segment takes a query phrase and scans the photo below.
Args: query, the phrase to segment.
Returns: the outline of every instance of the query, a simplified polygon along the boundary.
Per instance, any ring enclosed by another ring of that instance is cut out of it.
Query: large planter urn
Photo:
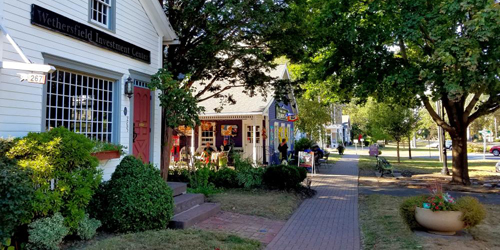
[[[465,228],[465,223],[461,220],[463,213],[460,211],[433,211],[429,209],[417,207],[415,211],[415,217],[417,222],[431,233],[443,235],[454,235],[456,232]]]

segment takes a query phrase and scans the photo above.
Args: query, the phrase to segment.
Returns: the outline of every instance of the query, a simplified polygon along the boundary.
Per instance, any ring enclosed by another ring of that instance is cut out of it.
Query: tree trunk
[[[467,133],[466,129],[461,131],[457,131],[456,135],[452,137],[452,163],[453,167],[452,174],[452,183],[466,185],[471,185],[468,168],[467,143]]]
[[[412,159],[411,150],[411,135],[408,137],[409,141],[409,149],[408,147],[409,151],[409,159]]]
[[[399,164],[400,162],[400,141],[397,141],[397,160]]]
[[[162,165],[161,172],[162,178],[166,181],[167,181],[171,155],[171,151],[173,144],[173,129],[167,126],[165,126],[163,133],[162,155]]]

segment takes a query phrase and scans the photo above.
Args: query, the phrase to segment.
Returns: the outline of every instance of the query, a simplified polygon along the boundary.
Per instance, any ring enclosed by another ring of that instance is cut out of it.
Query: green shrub
[[[234,162],[237,175],[238,185],[247,188],[251,188],[260,187],[262,184],[262,176],[264,172],[264,169],[260,167],[254,167],[251,159],[243,159],[239,154],[235,154]]]
[[[32,212],[35,217],[42,217],[59,212],[64,216],[66,224],[72,232],[75,232],[79,222],[84,217],[85,209],[101,180],[101,172],[98,168],[98,160],[90,154],[94,145],[86,136],[74,133],[62,127],[41,133],[29,133],[26,137],[14,140],[14,145],[7,154],[8,158],[17,160],[17,164],[22,168],[29,170],[29,176],[35,189],[35,193]]]
[[[298,139],[300,140],[295,141],[294,148],[296,152],[301,151],[303,151],[307,149],[311,148],[314,143],[314,141],[310,140],[309,139],[304,137],[305,138]]]
[[[215,176],[212,181],[216,187],[229,188],[236,188],[240,187],[237,177],[237,173],[236,171],[232,169],[227,167],[224,167],[215,172]]]
[[[68,228],[64,226],[64,217],[59,213],[52,215],[54,216],[39,219],[29,224],[29,240],[28,249],[59,249],[59,245],[62,241],[64,237],[68,234],[69,230]]]
[[[16,162],[15,159],[9,158],[7,157],[7,153],[14,145],[14,140],[12,139],[8,139],[0,138],[0,164],[11,165],[15,165]]]
[[[422,207],[422,203],[427,202],[427,200],[429,196],[427,195],[420,195],[422,196],[418,196],[410,197],[404,200],[401,204],[399,209],[400,213],[400,215],[403,219],[403,220],[409,228],[413,230],[421,228],[421,227],[418,223],[415,218],[415,213],[416,207]]]
[[[465,196],[457,199],[456,204],[456,209],[463,212],[462,220],[463,220],[467,228],[475,227],[477,225],[486,217],[486,211],[482,204],[480,203],[478,199],[470,196]]]
[[[104,227],[109,230],[120,232],[131,232],[165,228],[172,216],[173,210],[173,202],[172,191],[165,181],[160,177],[160,171],[151,165],[146,164],[132,156],[126,156],[117,167],[109,182],[100,186],[104,190],[99,190],[92,203],[91,210],[91,215],[102,221]]]
[[[483,147],[485,146],[479,144],[469,143],[467,146],[467,152],[470,153],[482,153],[484,149]],[[488,150],[487,148],[487,152],[489,152]]]
[[[168,181],[177,182],[183,182],[188,183],[190,174],[189,175],[189,170],[185,169],[170,169],[169,172]]]
[[[209,186],[209,180],[211,175],[214,175],[212,170],[208,167],[200,167],[191,175],[190,180],[190,187],[195,189],[201,187],[205,187],[205,188]]]
[[[13,165],[6,165],[0,162],[0,241],[0,245],[3,240],[11,237],[15,229],[22,224],[30,223],[32,217],[31,213],[32,209],[31,203],[32,203],[34,191],[27,172]]]
[[[90,219],[88,214],[85,214],[84,218],[81,220],[77,229],[77,234],[80,238],[84,240],[88,240],[94,237],[98,228],[103,224],[98,220],[96,219]]]
[[[303,175],[302,170],[299,170],[299,167],[286,165],[278,165],[276,166],[272,166],[267,168],[263,176],[264,183],[271,189],[277,189],[284,190],[293,189],[299,187],[301,182],[307,177]],[[304,168],[300,168],[304,170]]]

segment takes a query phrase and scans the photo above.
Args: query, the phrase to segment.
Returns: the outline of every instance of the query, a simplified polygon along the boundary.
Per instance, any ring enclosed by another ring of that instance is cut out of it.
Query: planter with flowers
[[[125,154],[125,153],[124,149],[127,148],[120,144],[114,144],[106,142],[96,140],[95,142],[94,140],[94,145],[93,152],[90,154],[94,156],[99,160],[108,160],[118,158],[120,158],[120,156]]]
[[[453,235],[457,232],[465,228],[470,228],[479,224],[484,218],[486,214],[484,207],[476,198],[467,196],[456,199],[456,200],[447,193],[444,193],[440,185],[434,185],[430,195],[424,195],[408,198],[400,205],[400,214],[411,229],[425,229],[431,233],[445,235]]]

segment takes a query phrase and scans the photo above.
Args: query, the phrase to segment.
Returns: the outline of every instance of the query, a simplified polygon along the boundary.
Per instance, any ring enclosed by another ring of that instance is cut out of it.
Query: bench
[[[378,157],[377,155],[377,163],[376,168],[381,174],[382,177],[385,174],[393,174],[393,168],[391,164],[383,157]]]

